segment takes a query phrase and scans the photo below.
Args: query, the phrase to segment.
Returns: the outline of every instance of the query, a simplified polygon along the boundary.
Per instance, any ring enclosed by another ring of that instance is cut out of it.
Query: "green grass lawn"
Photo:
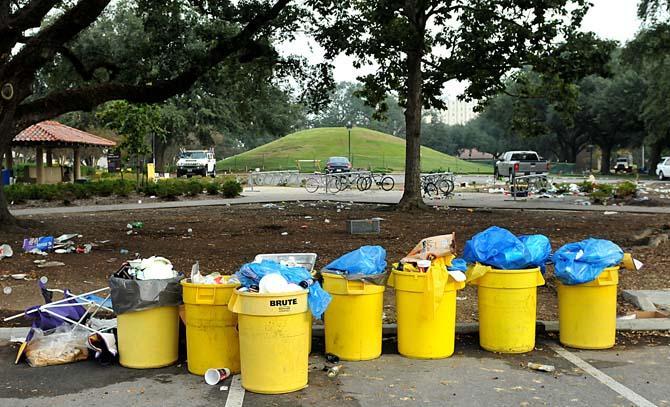
[[[268,170],[296,169],[296,160],[320,160],[323,168],[329,156],[348,156],[348,129],[343,128],[321,128],[306,130],[294,133],[254,149],[221,161],[217,165],[219,170],[245,171],[257,168]],[[363,128],[353,128],[351,135],[351,148],[354,168],[375,169],[385,169],[395,171],[404,171],[405,140],[391,135]],[[421,161],[422,171],[430,171],[441,170],[462,173],[492,173],[492,166],[468,162],[426,147],[421,147]],[[303,170],[310,171],[314,168],[304,164]]]

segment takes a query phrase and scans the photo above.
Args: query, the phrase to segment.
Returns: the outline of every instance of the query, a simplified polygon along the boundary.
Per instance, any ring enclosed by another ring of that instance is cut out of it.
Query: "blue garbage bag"
[[[467,270],[467,264],[465,260],[461,258],[457,258],[452,260],[451,265],[447,266],[448,271],[457,270],[465,273]]]
[[[380,246],[363,246],[358,249],[350,252],[340,257],[329,264],[324,268],[327,270],[344,272],[344,274],[361,275],[374,275],[384,273],[387,265],[386,258],[386,252],[384,248]]]
[[[527,267],[530,256],[528,250],[523,242],[508,230],[496,226],[492,226],[474,236],[466,242],[463,253],[463,259],[468,263],[473,263],[477,262],[499,269],[522,269]]]
[[[292,267],[270,260],[263,260],[258,263],[248,263],[243,265],[236,274],[239,279],[242,286],[249,287],[253,285],[257,286],[262,278],[266,275],[272,273],[279,273],[290,283],[299,284],[303,281],[309,283],[308,303],[310,310],[315,318],[320,319],[323,313],[327,308],[332,298],[321,286],[318,282],[314,281],[310,272],[306,269],[302,267]]]
[[[529,266],[540,267],[542,273],[544,274],[546,268],[546,264],[551,255],[552,251],[550,240],[544,235],[537,234],[535,235],[525,235],[519,236],[519,240],[524,243],[529,254],[528,263]]]
[[[580,242],[569,243],[563,246],[556,251],[553,256],[553,260],[555,267],[554,275],[565,285],[571,285],[587,283],[596,279],[605,268],[614,266],[620,263],[623,258],[623,250],[616,244],[608,240],[591,238]]]

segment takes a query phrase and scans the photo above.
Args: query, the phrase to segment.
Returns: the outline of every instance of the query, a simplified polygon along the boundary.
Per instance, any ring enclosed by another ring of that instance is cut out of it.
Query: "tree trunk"
[[[7,230],[17,225],[18,223],[17,219],[9,212],[8,203],[4,191],[4,187],[0,180],[0,230]],[[1,142],[2,138],[0,138],[0,151],[7,152],[11,153],[7,146],[7,142]],[[10,135],[4,139],[7,140],[12,140],[15,135]],[[6,129],[8,126],[1,126]]]
[[[406,143],[405,176],[404,192],[399,204],[400,210],[409,210],[426,207],[422,197],[420,178],[421,165],[420,160],[420,146],[422,101],[422,91],[421,50],[415,49],[407,53],[407,65],[408,69],[407,84],[407,98],[405,114],[406,130]]]
[[[601,174],[606,175],[610,174],[610,170],[611,158],[612,147],[610,146],[604,146],[600,145],[601,151]]]

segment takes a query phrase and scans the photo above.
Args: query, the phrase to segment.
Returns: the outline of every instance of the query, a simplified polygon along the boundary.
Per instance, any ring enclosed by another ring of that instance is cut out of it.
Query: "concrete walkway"
[[[231,199],[214,199],[171,201],[163,202],[144,198],[142,203],[131,203],[112,205],[97,205],[17,209],[11,211],[14,216],[21,216],[94,212],[142,210],[147,209],[160,209],[241,204],[298,201],[328,201],[379,204],[397,204],[402,196],[402,191],[365,191],[346,191],[335,194],[318,193],[309,193],[302,188],[276,187],[256,187],[253,193],[245,189],[242,197]],[[508,196],[500,194],[476,193],[458,193],[451,199],[424,200],[429,205],[457,208],[488,209],[514,209],[603,212],[607,211],[625,213],[660,214],[670,214],[670,207],[664,207],[581,205],[575,203],[576,197],[554,198],[536,198],[525,200],[519,199],[515,201]]]

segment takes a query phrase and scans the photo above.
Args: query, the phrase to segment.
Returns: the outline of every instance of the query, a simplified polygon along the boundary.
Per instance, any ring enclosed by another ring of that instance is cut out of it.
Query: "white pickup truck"
[[[185,176],[190,177],[194,175],[200,175],[204,177],[208,175],[212,177],[216,177],[216,162],[213,150],[187,150],[180,153],[177,163],[177,176],[180,177]]]
[[[524,175],[547,174],[549,171],[549,165],[548,161],[542,159],[537,152],[531,151],[509,151],[504,153],[500,160],[496,162],[496,165],[494,169],[496,177],[511,177],[512,174],[519,176]]]

